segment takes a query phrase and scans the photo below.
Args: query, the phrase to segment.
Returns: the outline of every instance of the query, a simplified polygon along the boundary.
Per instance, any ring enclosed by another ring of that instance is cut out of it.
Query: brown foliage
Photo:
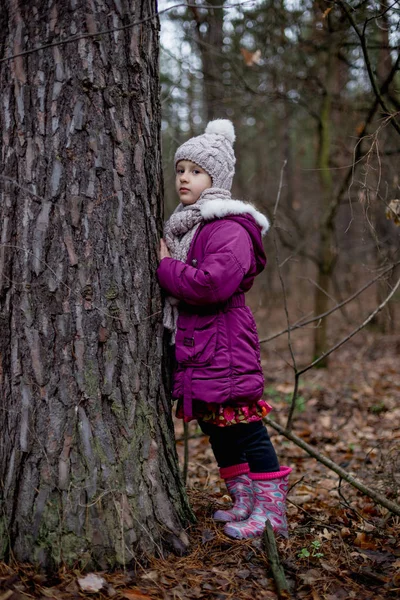
[[[280,556],[294,598],[314,600],[332,600],[356,598],[360,600],[396,598],[400,582],[400,522],[304,453],[301,449],[271,431],[281,461],[294,467],[288,505],[290,540],[277,539]],[[330,371],[310,372],[299,390],[303,401],[295,421],[296,433],[325,452],[334,460],[366,482],[395,500],[399,495],[400,448],[399,409],[400,377],[397,366],[398,341],[364,332],[335,354]],[[232,541],[223,534],[220,526],[212,521],[212,514],[218,505],[229,501],[207,441],[191,423],[190,456],[188,475],[188,491],[198,522],[190,529],[191,549],[187,555],[179,558],[172,554],[149,559],[146,565],[128,565],[125,572],[101,573],[107,583],[104,589],[92,597],[134,600],[157,599],[226,598],[247,600],[277,598],[266,554],[261,541]],[[80,571],[61,571],[56,578],[51,579],[23,565],[2,566],[0,572],[0,600],[21,600],[26,597],[68,599],[82,597],[76,582]],[[275,407],[276,419],[284,421],[291,384],[291,370],[269,350],[262,358],[268,366],[266,392]],[[181,422],[176,422],[177,438],[182,436]],[[182,453],[183,443],[178,440],[178,451]]]

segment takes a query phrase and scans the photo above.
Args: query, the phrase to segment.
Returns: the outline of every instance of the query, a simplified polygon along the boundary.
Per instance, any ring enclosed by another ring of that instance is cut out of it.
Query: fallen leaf
[[[284,394],[288,394],[293,392],[293,387],[294,387],[292,383],[282,383],[284,384],[279,384],[275,386],[276,390],[277,391]]]
[[[327,594],[324,599],[325,600],[348,600],[349,598],[348,592],[346,589],[342,588],[335,588],[334,593],[332,594]]]
[[[331,540],[334,534],[326,529],[325,527],[323,531],[323,532],[319,534],[319,537],[322,538],[329,540]]]
[[[204,529],[202,533],[202,542],[203,544],[214,539],[215,537],[215,532],[209,529]]]
[[[127,590],[119,590],[119,592],[123,597],[128,599],[129,600],[151,600],[151,597],[144,593],[139,590],[129,589],[125,589]]]
[[[104,578],[100,576],[93,573],[89,573],[89,574],[82,578],[78,578],[78,583],[81,589],[86,592],[91,593],[97,593],[105,586],[106,582]]]
[[[61,597],[62,596],[62,592],[53,586],[52,588],[42,588],[42,590],[41,591],[44,597],[49,598],[56,599]]]
[[[293,491],[290,495],[290,500],[295,504],[301,505],[312,500],[315,492],[313,488],[304,484],[302,484],[295,487]]]
[[[226,495],[222,496],[221,501],[226,504],[231,503],[232,501],[231,497],[229,495],[225,494]]]
[[[349,528],[345,527],[343,527],[340,532],[340,534],[342,538],[346,538],[350,536],[351,534],[351,532]]]
[[[74,580],[73,580],[64,588],[66,592],[73,594],[79,594],[79,587],[76,581]]]
[[[366,522],[363,524],[363,528],[364,532],[370,533],[374,531],[375,531],[376,527],[373,524]]]
[[[400,572],[398,572],[394,574],[392,581],[393,585],[398,588],[399,586],[400,588]]]
[[[395,225],[400,226],[400,199],[394,199],[392,200],[391,200],[386,210],[386,218],[391,220],[393,221]]]
[[[242,579],[246,579],[248,578],[250,574],[250,570],[246,569],[240,569],[242,570],[238,570],[236,574],[237,574],[238,577]]]
[[[159,573],[155,570],[153,570],[141,575],[142,580],[143,579],[154,581],[157,581],[159,577]]]
[[[257,50],[253,53],[244,48],[241,48],[241,53],[247,66],[251,66],[255,64],[260,64],[261,54],[261,50]]]
[[[208,583],[203,583],[202,586],[203,589],[211,591],[215,591],[215,590],[214,586]]]
[[[331,415],[324,415],[319,418],[319,419],[321,426],[326,429],[331,429],[332,427],[332,419]]]
[[[327,562],[323,560],[320,560],[319,563],[323,569],[329,572],[333,573],[337,573],[337,568],[332,566]]]
[[[321,573],[316,569],[311,569],[306,572],[307,573],[301,574],[299,576],[303,581],[306,584],[311,585],[322,578],[323,577]]]
[[[354,545],[364,549],[369,549],[376,550],[377,546],[376,544],[366,533],[362,532],[358,532],[354,541]]]

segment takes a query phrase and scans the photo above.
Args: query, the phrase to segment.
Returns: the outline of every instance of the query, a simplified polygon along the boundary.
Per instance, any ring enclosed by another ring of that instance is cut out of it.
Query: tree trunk
[[[394,262],[398,247],[398,237],[394,231],[393,223],[387,220],[385,213],[385,202],[380,201],[378,196],[375,201],[375,229],[377,233],[377,240],[375,244],[377,266]],[[382,25],[377,32],[381,43],[377,62],[376,71],[379,86],[383,86],[394,66],[390,50],[390,40],[389,35],[390,27],[388,11],[388,0],[380,0],[380,6]],[[380,332],[384,334],[395,334],[396,328],[395,302],[391,301],[387,303],[383,309],[376,317],[376,324]],[[395,180],[391,172],[390,165],[385,163],[377,165],[377,177],[385,183],[389,192],[389,198],[397,196]],[[394,269],[386,280],[378,282],[376,288],[378,305],[385,299],[396,280],[396,269]],[[381,152],[392,137],[391,132],[386,132],[386,136],[380,135],[379,146]],[[396,100],[396,87],[393,87],[391,96],[389,90],[389,97]],[[382,197],[385,197],[387,193],[386,189]]]
[[[2,4],[0,39],[4,57],[83,33],[93,34],[148,18],[144,23],[126,29],[50,47],[0,64],[1,200],[0,297],[0,333],[2,410],[0,416],[2,439],[0,454],[0,559],[11,557],[52,567],[63,562],[103,568],[121,564],[172,545],[182,552],[188,543],[183,527],[191,517],[177,463],[170,409],[163,377],[163,335],[160,292],[155,277],[157,262],[156,247],[162,219],[162,179],[160,153],[160,114],[158,68],[158,20],[155,0],[110,1],[7,0]]]
[[[332,100],[332,89],[336,57],[335,47],[332,41],[328,40],[328,51],[325,82],[325,93],[322,101],[320,115],[319,142],[317,166],[319,170],[321,193],[321,209],[320,236],[318,254],[317,286],[315,290],[314,303],[315,316],[324,313],[329,309],[329,287],[334,265],[334,254],[333,250],[334,236],[334,222],[333,218],[326,221],[326,217],[333,195],[333,187],[332,176],[330,171]],[[327,351],[327,320],[323,318],[314,331],[314,344],[313,361]],[[318,364],[318,368],[326,368],[328,364],[328,356]]]
[[[204,94],[205,112],[207,121],[226,116],[226,109],[224,102],[223,65],[224,61],[223,52],[223,34],[224,10],[222,7],[226,0],[209,0],[210,9],[207,13],[206,18],[201,18],[196,8],[192,8],[193,15],[197,23],[197,43],[199,48],[202,64],[202,69],[204,80]]]

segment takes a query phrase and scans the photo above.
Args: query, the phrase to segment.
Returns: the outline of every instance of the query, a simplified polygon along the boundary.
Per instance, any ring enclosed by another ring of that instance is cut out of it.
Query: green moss
[[[61,559],[60,554],[61,549],[60,538],[59,520],[60,506],[60,497],[53,497],[47,501],[41,519],[41,523],[36,541],[32,538],[31,544],[33,549],[34,562],[41,564],[50,560],[56,564],[59,564]]]
[[[109,306],[108,309],[109,313],[114,317],[118,317],[120,313],[120,310],[116,302],[112,302]]]
[[[60,555],[62,562],[68,565],[72,565],[79,558],[80,561],[87,561],[88,556],[87,551],[87,539],[79,537],[74,534],[70,532],[61,536],[60,543],[61,548]]]
[[[111,412],[113,412],[116,417],[120,417],[119,418],[124,416],[124,410],[122,405],[114,400],[111,403]]]
[[[88,397],[95,398],[97,397],[98,390],[99,388],[99,384],[96,366],[95,362],[88,360],[84,372],[84,380],[85,390]]]
[[[9,540],[8,525],[6,517],[2,516],[0,519],[0,559],[5,560],[8,551],[9,545]]]
[[[113,285],[109,287],[105,294],[106,299],[110,301],[115,300],[118,296],[119,294],[117,286],[113,286]]]
[[[94,453],[100,461],[103,464],[107,464],[108,466],[109,461],[108,461],[106,453],[105,453],[99,440],[96,436],[93,436],[92,441],[92,448]]]
[[[33,550],[33,562],[37,564],[45,565],[49,567],[57,566],[63,563],[69,566],[76,565],[77,561],[83,566],[87,566],[91,560],[90,553],[88,549],[89,543],[85,536],[78,536],[71,532],[67,532],[63,533],[60,518],[60,514],[62,510],[61,499],[56,493],[51,499],[47,501],[41,520],[39,531],[36,540],[32,536],[27,540],[28,544]]]

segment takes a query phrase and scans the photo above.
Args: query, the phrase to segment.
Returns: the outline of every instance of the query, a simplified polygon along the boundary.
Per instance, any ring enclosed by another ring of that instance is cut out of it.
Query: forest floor
[[[269,429],[281,463],[293,467],[288,503],[289,539],[276,539],[281,561],[294,599],[329,600],[400,598],[400,518],[392,515],[270,427]],[[398,503],[400,494],[400,376],[399,368],[400,336],[383,336],[372,330],[363,330],[331,356],[329,369],[312,369],[300,379],[299,395],[293,431],[322,454],[339,464],[369,487]],[[194,422],[189,428],[188,492],[197,521],[188,531],[191,542],[189,554],[181,557],[174,555],[150,560],[148,566],[132,572],[101,574],[108,582],[107,592],[92,597],[138,600],[230,599],[247,600],[277,599],[267,555],[261,540],[234,541],[223,535],[222,526],[212,521],[213,511],[228,500],[207,439],[201,435]],[[263,347],[262,357],[266,376],[265,395],[274,406],[274,420],[285,426],[294,380],[286,341],[283,336]],[[27,572],[3,566],[0,570],[0,600],[26,599],[23,589],[31,589],[30,597],[65,599],[83,597],[73,573],[65,573],[58,584],[39,579],[33,589]],[[304,332],[293,336],[293,349],[300,363],[307,364],[311,357],[310,338]],[[176,435],[179,458],[183,461],[182,423],[176,420]],[[340,337],[340,327],[335,333]]]
[[[400,598],[400,519],[372,501],[293,443],[270,428],[270,434],[282,464],[293,467],[288,505],[289,540],[277,539],[281,561],[294,598],[316,600]],[[306,442],[338,464],[369,487],[398,503],[400,498],[400,336],[383,336],[371,331],[363,331],[331,356],[329,369],[309,370],[301,380],[293,431]],[[190,456],[188,474],[188,490],[198,522],[191,531],[192,553],[187,557],[154,563],[150,572],[160,587],[154,598],[272,599],[277,597],[267,555],[261,541],[232,541],[223,534],[221,526],[211,520],[212,512],[224,502],[226,491],[220,479],[208,440],[191,424]],[[274,405],[273,418],[284,426],[293,389],[293,369],[284,361],[290,357],[283,342],[264,350],[263,359],[266,376],[265,396]],[[294,341],[294,353],[301,358],[309,355],[309,341],[299,335]],[[177,423],[178,453],[183,461],[182,426]]]

